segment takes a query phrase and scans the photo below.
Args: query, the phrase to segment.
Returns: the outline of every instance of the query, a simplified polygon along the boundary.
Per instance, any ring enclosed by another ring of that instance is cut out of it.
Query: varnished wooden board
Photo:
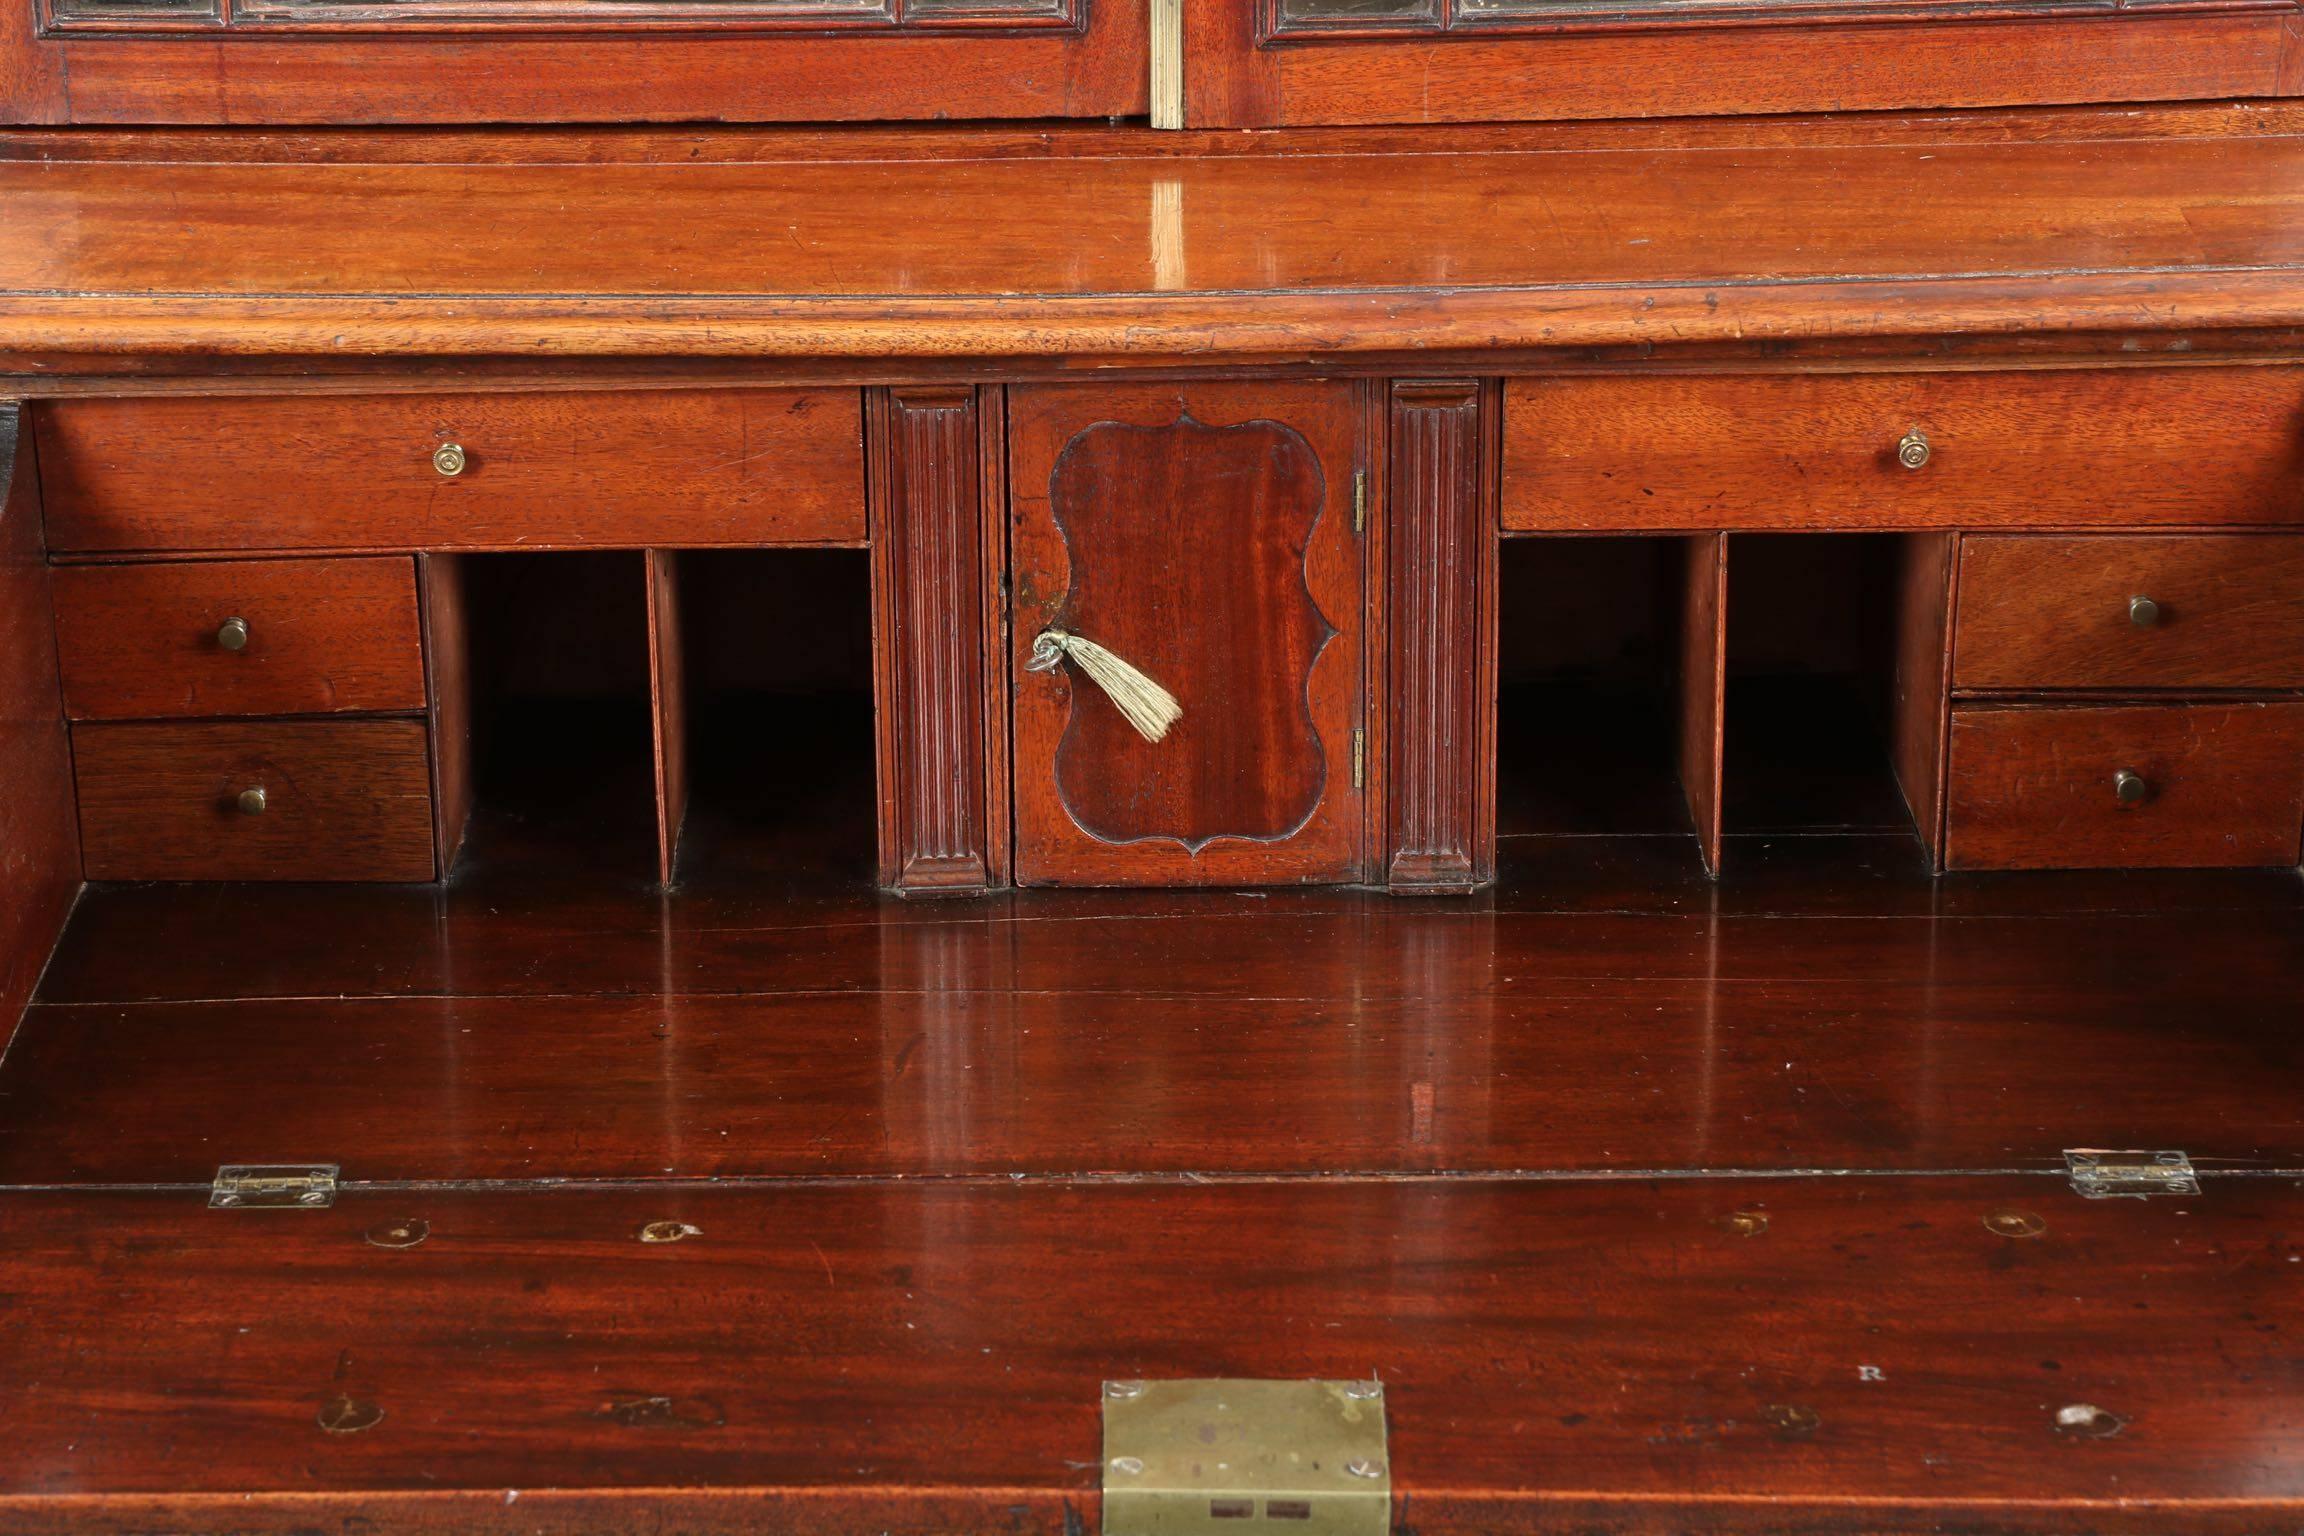
[[[386,355],[929,357],[1378,353],[1415,348],[1677,343],[2106,329],[2126,333],[2303,323],[2304,140],[2287,121],[2234,115],[2223,138],[2094,116],[2094,134],[1999,126],[1979,134],[1926,119],[1808,142],[1770,127],[1737,146],[1588,131],[1567,149],[1497,135],[1184,137],[1145,149],[1142,135],[936,147],[899,135],[877,160],[791,138],[666,166],[609,145],[585,158],[548,145],[529,163],[387,161],[415,150],[358,152],[361,163],[313,163],[344,152],[289,138],[240,163],[0,162],[0,353]],[[619,238],[567,240],[571,226],[618,231]]]
[[[2298,967],[2210,985],[2174,964],[2107,985],[2005,988],[1958,980],[1555,983],[1500,997],[1461,994],[1360,1001],[1031,992],[820,994],[732,997],[331,998],[33,1007],[0,1070],[0,1184],[201,1180],[221,1162],[337,1161],[364,1178],[447,1179],[1139,1173],[1323,1174],[1548,1169],[2052,1168],[2076,1145],[2183,1146],[2204,1166],[2304,1166],[2304,1051],[2292,1026]],[[2170,1019],[2214,1021],[2185,1031],[2175,1071],[2163,1047]]]
[[[0,1195],[11,1305],[0,1321],[0,1518],[17,1533],[382,1528],[398,1531],[862,1529],[1054,1532],[1096,1527],[1101,1382],[1142,1376],[1376,1377],[1386,1384],[1397,1521],[1419,1531],[2260,1531],[2292,1525],[2304,1495],[2304,1389],[2285,1324],[2304,1279],[2304,1203],[2292,1180],[2219,1180],[2193,1200],[2082,1202],[2057,1176],[1779,1180],[1075,1186],[992,1184],[540,1191],[352,1190],[325,1212],[209,1212],[202,1191]],[[2088,1408],[2108,1436],[2058,1429],[2061,1412]],[[694,1228],[681,1242],[639,1240],[658,1221]]]

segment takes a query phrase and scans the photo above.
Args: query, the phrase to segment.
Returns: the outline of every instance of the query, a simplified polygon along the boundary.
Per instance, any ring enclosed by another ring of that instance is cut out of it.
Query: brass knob
[[[467,466],[467,457],[462,445],[452,442],[439,444],[432,454],[432,465],[441,476],[453,478],[462,474]]]
[[[253,816],[263,813],[267,808],[268,802],[267,791],[261,786],[252,786],[241,791],[236,798],[236,804],[239,811],[244,814]]]
[[[2133,770],[2122,768],[2115,773],[2113,782],[2117,800],[2124,805],[2138,805],[2149,797],[2150,788],[2146,780]]]
[[[251,638],[250,626],[244,618],[236,616],[227,619],[219,627],[215,635],[215,642],[223,650],[237,652],[245,649]]]
[[[2156,601],[2147,596],[2137,595],[2131,597],[2128,604],[2128,617],[2133,626],[2140,628],[2152,628],[2160,622],[2161,611]]]
[[[1928,438],[1921,430],[1914,428],[1906,433],[1896,445],[1896,456],[1900,465],[1907,470],[1918,470],[1927,465],[1931,456],[1931,448]]]

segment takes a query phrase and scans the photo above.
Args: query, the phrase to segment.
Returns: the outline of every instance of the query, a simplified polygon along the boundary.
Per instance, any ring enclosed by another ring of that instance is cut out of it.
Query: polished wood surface
[[[31,440],[16,402],[0,399],[0,889],[8,894],[0,903],[0,1031],[11,1027],[42,973],[81,885],[81,862],[69,747],[57,679],[54,627]]]
[[[2109,866],[2295,865],[2304,826],[2304,702],[2249,702],[2133,705],[1957,706],[1952,709],[1945,859],[1953,869]],[[2115,777],[2124,771],[2143,779],[2143,800],[2125,804],[2115,793]]]
[[[51,543],[58,551],[540,548],[861,543],[865,538],[861,406],[855,391],[769,390],[582,395],[484,394],[289,400],[82,400],[49,405],[38,418]],[[464,450],[463,469],[450,476],[434,466],[435,449],[451,444]]]
[[[673,551],[650,550],[645,553],[646,608],[659,880],[669,886],[676,878],[680,841],[687,817],[690,795],[688,686],[684,652],[678,559]]]
[[[1932,865],[1940,868],[1943,862],[1945,774],[1955,601],[1968,593],[1955,591],[1955,572],[1967,542],[1957,534],[1912,534],[1899,539],[1896,574],[1896,626],[1889,728],[1891,760],[1897,782]]]
[[[1827,1529],[2223,1533],[2279,1528],[2304,1496],[2293,1451],[2296,1385],[2279,1316],[2295,1284],[2297,1197],[2288,1180],[2216,1179],[2198,1200],[2084,1202],[2049,1177],[1970,1178],[1019,1185],[353,1190],[327,1212],[234,1214],[205,1211],[202,1190],[11,1194],[0,1205],[17,1306],[0,1334],[6,1522],[22,1532],[278,1530],[330,1519],[411,1531],[612,1530],[651,1520],[702,1531],[757,1530],[765,1512],[795,1529],[1060,1531],[1096,1523],[1102,1381],[1206,1375],[1381,1378],[1387,1397],[1396,1512],[1435,1532]],[[2058,1429],[2059,1413],[2080,1404],[2114,1416],[2100,1436]],[[694,1229],[675,1243],[638,1240],[658,1221]]]
[[[1012,635],[1010,642],[1017,881],[1027,884],[1159,884],[1341,882],[1361,874],[1363,831],[1354,732],[1362,727],[1364,552],[1353,509],[1362,456],[1359,391],[1343,382],[1023,388],[1010,394]],[[1100,644],[1169,690],[1183,710],[1161,741],[1146,741],[1074,661],[1042,673],[1027,668],[1038,635],[1052,628]]]
[[[476,36],[421,22],[413,36],[244,34],[125,37],[34,35],[0,24],[0,116],[13,123],[271,123],[828,121],[891,118],[1126,116],[1145,110],[1145,23],[1142,0],[1096,0],[1090,27],[875,35],[824,31],[730,30],[692,7],[671,31],[644,29],[580,6],[541,22],[545,36],[510,36],[483,22]]]
[[[1979,690],[2104,689],[2278,689],[2304,686],[2304,537],[2193,536],[2128,538],[1976,537],[1963,542],[1955,686]],[[2151,623],[2139,624],[2130,610],[2138,597],[2153,604]]]
[[[2285,10],[2199,9],[2156,15],[2132,6],[2121,14],[1989,15],[1974,7],[1905,7],[1895,15],[1819,14],[1816,7],[1779,7],[1760,17],[1710,16],[1729,25],[1703,25],[1687,14],[1628,18],[1620,9],[1589,15],[1554,6],[1515,37],[1492,16],[1446,37],[1399,33],[1264,41],[1261,6],[1238,0],[1187,0],[1187,120],[1196,127],[1341,123],[1440,123],[1522,118],[1588,118],[1988,105],[2032,101],[2120,101],[2293,94],[2299,86]]]
[[[425,727],[421,721],[387,719],[172,724],[87,722],[74,726],[72,740],[86,872],[91,879],[164,880],[250,879],[428,881],[434,874],[435,839]],[[264,804],[252,814],[237,799],[251,788],[263,790]]]
[[[59,568],[53,575],[57,636],[67,711],[75,720],[421,711],[427,700],[413,562],[403,557],[329,560],[189,562]],[[242,619],[246,640],[235,650],[218,639],[223,624]]]
[[[476,792],[474,753],[473,686],[464,556],[427,554],[416,557],[423,611],[426,677],[431,705],[429,716],[437,873],[444,879],[452,874],[472,815]]]
[[[207,373],[260,357],[298,357],[301,377],[389,356],[839,359],[1380,356],[1405,350],[1792,344],[1927,353],[1915,336],[1963,336],[1976,345],[2083,331],[2139,340],[2135,356],[2294,344],[2304,313],[2298,238],[2304,147],[2293,108],[2271,107],[1611,129],[1266,135],[1101,132],[822,136],[541,137],[489,143],[467,135],[146,140],[144,149],[78,138],[0,137],[0,359],[46,355],[57,373],[160,366],[193,350]],[[613,239],[566,239],[572,226],[623,232]]]
[[[1809,529],[1854,526],[1913,528],[2293,523],[2304,495],[2304,371],[2286,368],[2035,373],[1669,376],[1516,381],[1507,387],[1503,526],[1517,530]],[[1899,463],[1899,446],[1918,433],[1929,450],[1920,468]],[[2217,452],[2200,455],[2203,434],[2214,434]]]
[[[1678,771],[1706,870],[1719,871],[1722,857],[1726,677],[1729,587],[1729,538],[1724,534],[1695,535],[1683,540],[1680,625]]]

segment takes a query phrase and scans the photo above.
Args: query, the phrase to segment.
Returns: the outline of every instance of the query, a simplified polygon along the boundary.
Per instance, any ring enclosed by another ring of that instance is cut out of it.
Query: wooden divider
[[[1678,766],[1707,873],[1717,876],[1721,865],[1721,846],[1728,596],[1728,537],[1721,532],[1686,537],[1682,595],[1681,673]]]
[[[659,878],[667,886],[676,878],[679,841],[687,813],[689,792],[686,692],[680,622],[678,558],[673,551],[653,549],[646,552],[647,610]]]

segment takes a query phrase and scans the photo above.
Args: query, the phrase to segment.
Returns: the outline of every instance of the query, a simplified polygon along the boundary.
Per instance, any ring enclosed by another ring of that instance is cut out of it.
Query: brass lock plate
[[[1391,1523],[1391,1480],[1383,1387],[1375,1381],[1200,1380],[1106,1382],[1104,1389],[1103,1533],[1115,1536],[1248,1536],[1252,1527],[1270,1536],[1387,1536]]]

